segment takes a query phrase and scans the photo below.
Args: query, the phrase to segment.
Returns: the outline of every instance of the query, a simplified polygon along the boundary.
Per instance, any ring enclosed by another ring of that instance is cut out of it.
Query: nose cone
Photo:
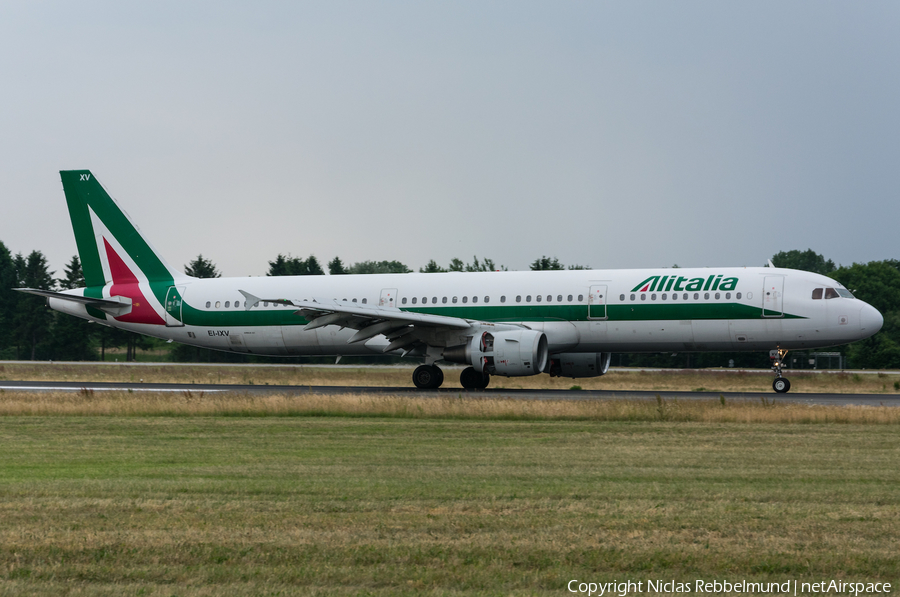
[[[860,309],[860,331],[864,333],[864,337],[869,337],[875,334],[882,328],[884,320],[882,315],[877,309],[867,304]]]

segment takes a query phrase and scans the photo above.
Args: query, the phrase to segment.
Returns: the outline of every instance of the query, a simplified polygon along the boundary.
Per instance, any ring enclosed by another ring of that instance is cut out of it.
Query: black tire
[[[437,388],[442,380],[443,376],[439,369],[430,365],[421,365],[415,369],[413,375],[413,381],[417,388],[422,389],[433,389]]]
[[[486,373],[482,374],[478,372],[472,367],[468,367],[461,372],[460,379],[461,386],[466,389],[483,389],[487,387],[490,379],[490,375]]]
[[[468,367],[461,372],[460,377],[460,383],[464,389],[478,389],[481,375],[472,367]]]
[[[435,389],[439,388],[443,384],[444,378],[444,372],[436,365],[432,366],[436,374],[437,380],[434,386]]]
[[[787,393],[790,389],[791,385],[789,379],[781,377],[783,378],[776,378],[773,382],[773,388],[776,393]]]

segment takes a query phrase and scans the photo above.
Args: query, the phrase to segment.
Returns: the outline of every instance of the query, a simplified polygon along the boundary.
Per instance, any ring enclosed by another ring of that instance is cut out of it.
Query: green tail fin
[[[109,253],[112,249],[123,259],[125,255],[137,270],[134,274],[148,282],[172,284],[174,279],[185,278],[184,274],[172,269],[143,237],[137,228],[105,190],[89,170],[60,171],[62,182],[81,260],[87,287],[101,287],[114,281],[110,272]]]

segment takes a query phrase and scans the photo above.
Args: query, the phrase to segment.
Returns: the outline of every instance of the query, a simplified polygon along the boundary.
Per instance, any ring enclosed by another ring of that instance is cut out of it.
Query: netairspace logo
[[[750,582],[743,580],[738,582],[697,580],[686,582],[671,580],[623,581],[615,581],[603,583],[587,582],[574,579],[567,584],[567,592],[600,597],[609,596],[626,597],[631,594],[648,593],[691,593],[706,594],[743,593],[783,595],[806,595],[823,593],[852,595],[855,597],[862,594],[882,594],[891,592],[891,584],[876,582],[846,582],[842,580],[822,580],[818,582],[800,582],[793,580],[782,582]]]

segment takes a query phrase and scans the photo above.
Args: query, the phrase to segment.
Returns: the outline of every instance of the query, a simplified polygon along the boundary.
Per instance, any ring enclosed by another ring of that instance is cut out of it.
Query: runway
[[[93,390],[98,391],[167,392],[214,393],[227,392],[265,394],[375,394],[416,397],[439,397],[506,398],[526,400],[606,400],[615,399],[638,400],[656,400],[657,395],[667,400],[719,400],[721,395],[728,401],[759,401],[762,397],[767,401],[846,406],[853,405],[900,407],[900,396],[883,394],[853,394],[797,393],[777,394],[773,392],[706,392],[660,391],[584,390],[551,390],[505,389],[467,390],[461,388],[447,387],[436,390],[421,390],[410,387],[311,386],[234,385],[226,384],[174,384],[160,383],[4,381],[0,383],[0,390],[33,392]]]

